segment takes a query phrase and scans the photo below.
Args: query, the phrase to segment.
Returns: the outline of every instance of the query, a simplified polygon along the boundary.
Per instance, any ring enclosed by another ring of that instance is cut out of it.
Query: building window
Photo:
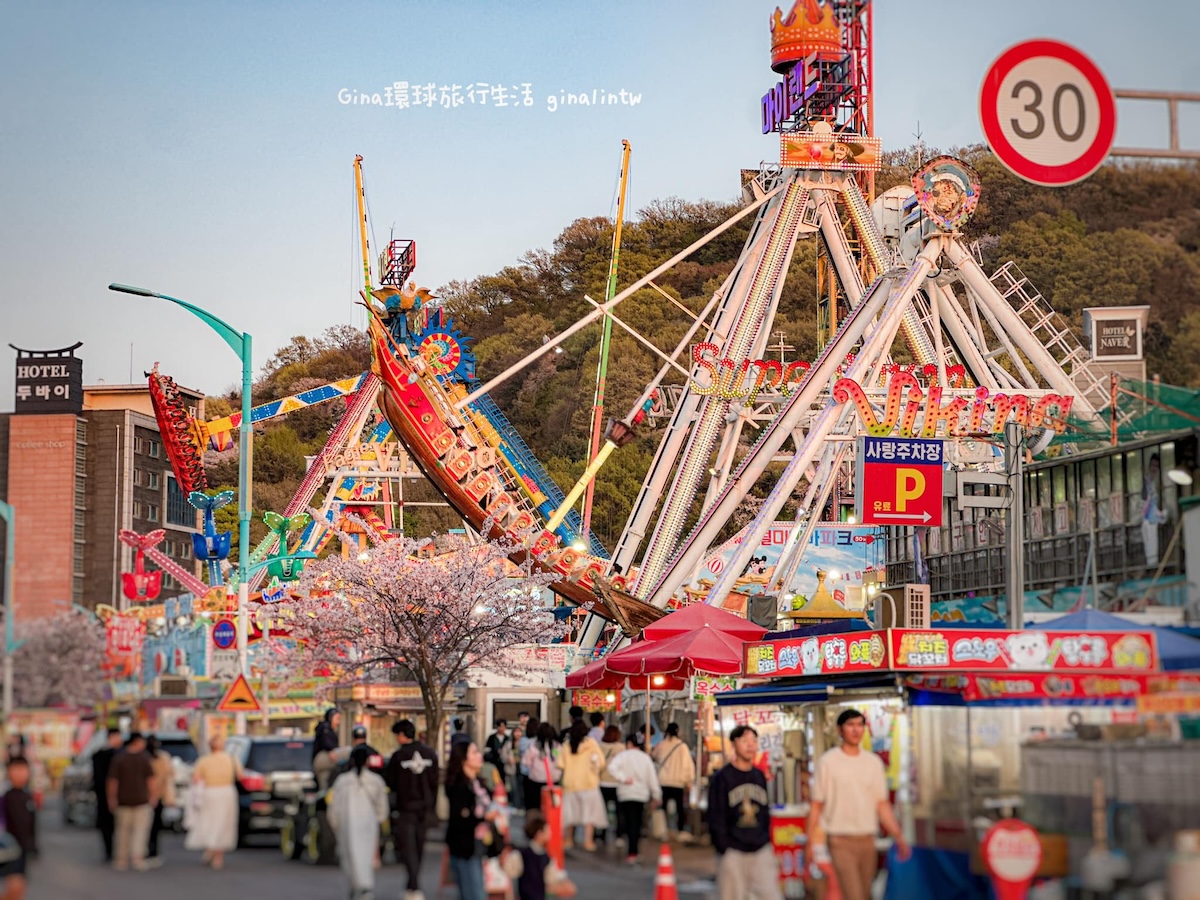
[[[74,534],[74,541],[85,541],[85,534],[84,523],[80,517],[77,516],[73,524]]]
[[[148,443],[148,456],[152,458],[159,458],[161,446],[160,442],[155,440],[150,440]]]
[[[147,472],[147,487],[151,489],[159,489],[161,484],[159,472]]]
[[[76,440],[77,444],[86,444],[87,434],[87,422],[81,419],[77,419],[76,424]]]
[[[191,559],[191,546],[189,542],[185,541],[181,541],[179,547],[179,558],[183,560]]]
[[[138,435],[134,440],[134,452],[137,454],[145,454],[145,440]]]
[[[86,474],[86,456],[84,452],[84,448],[77,446],[77,450],[75,464],[75,470],[76,474],[81,476]]]
[[[175,556],[175,541],[168,539],[163,542],[162,551],[168,556]]]
[[[179,488],[177,479],[168,474],[166,489],[166,524],[194,529],[196,524],[196,511],[188,502],[186,497]]]
[[[146,517],[148,522],[159,522],[159,506],[156,504],[146,504]]]
[[[133,474],[133,484],[136,486],[142,486],[144,482],[144,475],[143,470],[135,467]]]
[[[142,518],[143,514],[142,503],[139,501],[134,501],[132,507],[132,512],[133,518],[138,519]]]

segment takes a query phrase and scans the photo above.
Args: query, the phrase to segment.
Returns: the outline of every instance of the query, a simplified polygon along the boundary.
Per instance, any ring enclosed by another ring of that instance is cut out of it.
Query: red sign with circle
[[[1037,831],[1022,821],[1004,818],[991,827],[986,834],[981,845],[982,859],[992,879],[998,900],[1024,900],[1041,864],[1042,856],[1041,842]]]
[[[985,138],[1000,161],[1016,175],[1037,185],[1060,186],[1083,180],[1101,165],[1112,147],[1116,128],[1116,103],[1111,89],[1098,67],[1079,50],[1055,40],[1037,38],[1007,49],[990,67],[981,86],[980,117]]]

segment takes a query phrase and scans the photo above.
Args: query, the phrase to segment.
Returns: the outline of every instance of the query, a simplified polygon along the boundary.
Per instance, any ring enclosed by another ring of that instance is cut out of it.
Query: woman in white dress
[[[350,881],[350,900],[372,900],[375,883],[375,869],[379,860],[379,845],[380,827],[389,817],[389,807],[386,784],[380,776],[365,768],[373,750],[365,746],[357,746],[350,755],[350,770],[335,778],[332,787],[332,802],[328,809],[328,820],[336,835],[341,868]]]
[[[185,847],[191,850],[203,850],[203,863],[217,869],[223,868],[224,854],[237,847],[239,810],[236,782],[242,773],[240,762],[224,750],[225,742],[223,735],[215,735],[209,740],[210,751],[196,763],[193,773],[193,782],[188,802],[189,821],[185,823],[188,830]]]

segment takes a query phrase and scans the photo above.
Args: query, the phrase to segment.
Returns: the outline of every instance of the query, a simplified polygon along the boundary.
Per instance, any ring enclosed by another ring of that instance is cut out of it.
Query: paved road
[[[100,864],[100,838],[96,831],[63,827],[55,810],[44,812],[40,824],[42,856],[33,872],[28,900],[234,900],[238,898],[281,898],[285,900],[340,900],[346,896],[346,884],[337,867],[314,867],[284,860],[276,847],[268,843],[228,855],[223,871],[213,871],[200,865],[199,854],[184,850],[181,836],[164,835],[165,866],[147,873],[118,873]],[[655,859],[659,845],[646,841],[643,850],[644,865],[636,869],[626,868],[617,856],[578,853],[568,857],[568,870],[580,889],[579,900],[650,900],[654,894]],[[711,850],[684,848],[677,851],[678,876],[683,894],[701,900],[714,895],[702,879],[713,871]],[[429,900],[456,898],[453,887],[437,894],[441,842],[430,841],[420,883]],[[387,865],[379,873],[376,896],[380,900],[396,900],[404,895],[405,877],[403,867]]]

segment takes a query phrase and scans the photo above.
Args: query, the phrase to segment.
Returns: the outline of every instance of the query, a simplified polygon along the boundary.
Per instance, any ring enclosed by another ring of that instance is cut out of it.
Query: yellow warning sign
[[[216,707],[217,712],[261,712],[260,705],[244,675],[239,675]]]

